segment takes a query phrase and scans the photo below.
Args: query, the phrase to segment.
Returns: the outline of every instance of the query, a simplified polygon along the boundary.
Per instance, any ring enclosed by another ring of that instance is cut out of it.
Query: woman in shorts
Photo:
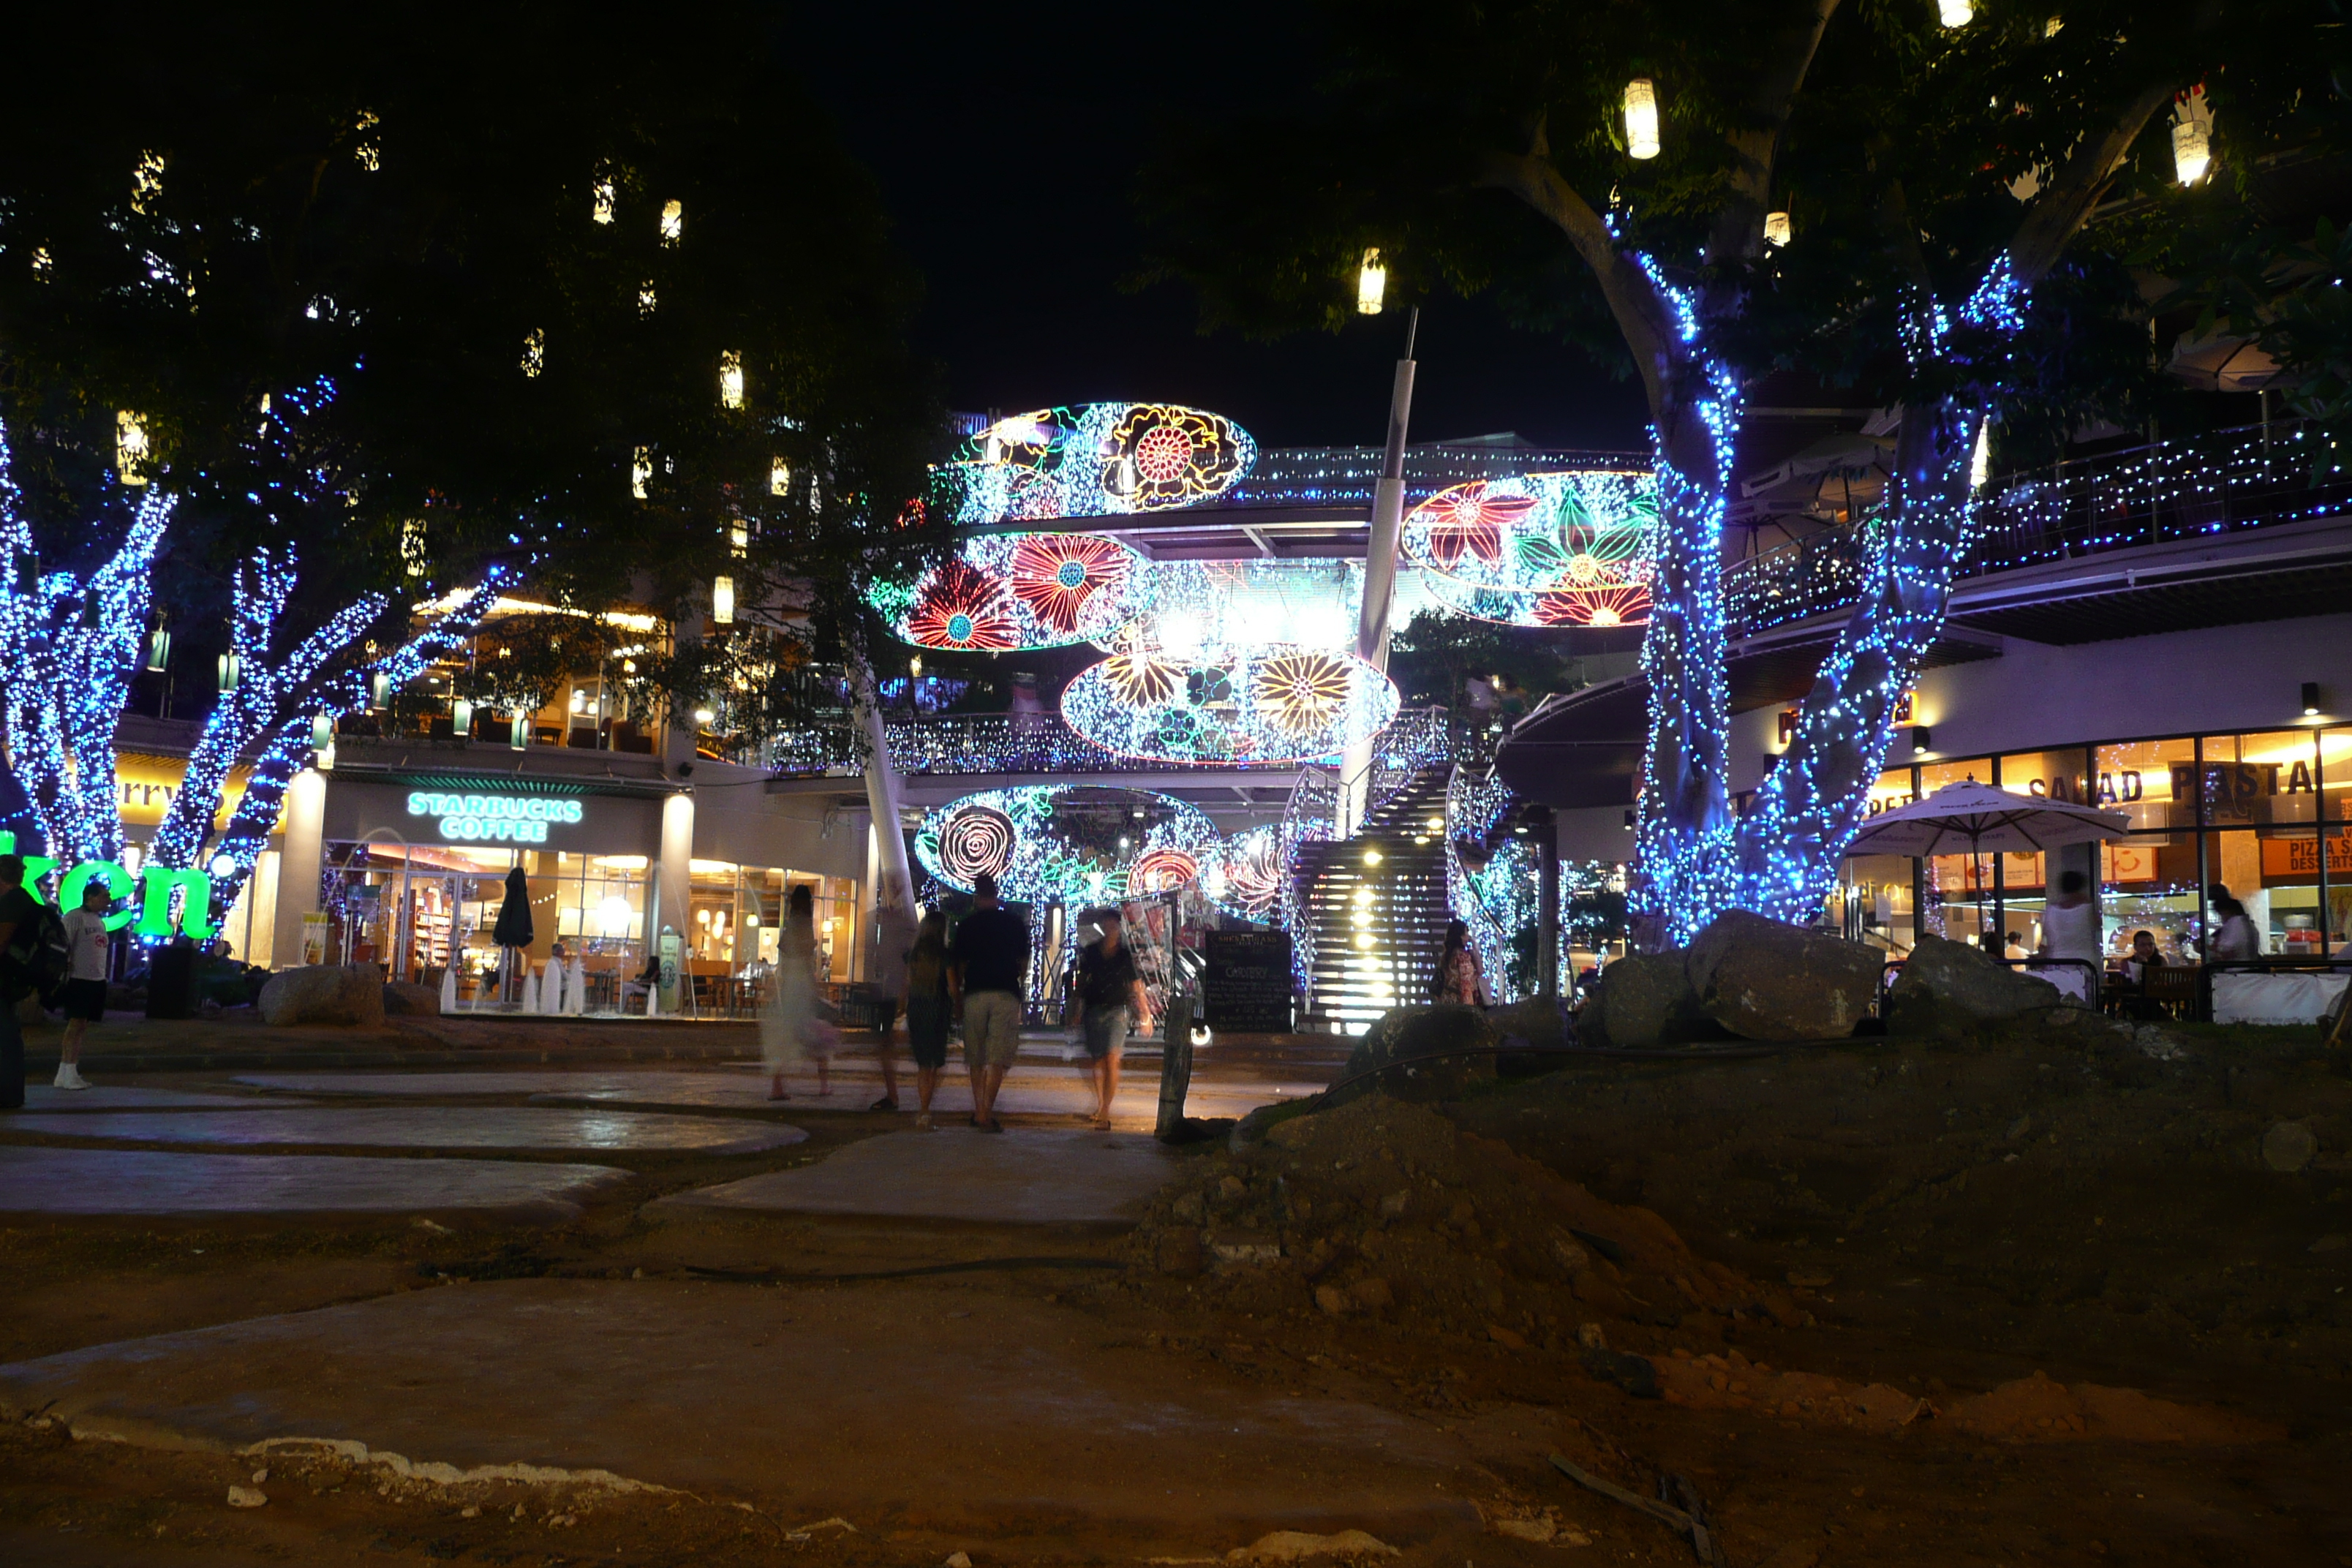
[[[79,1073],[78,1060],[89,1025],[101,1021],[106,1005],[110,937],[105,927],[105,913],[111,893],[102,879],[93,879],[84,886],[79,907],[67,913],[62,922],[68,940],[70,966],[59,994],[67,1022],[55,1088],[78,1091],[91,1087]]]

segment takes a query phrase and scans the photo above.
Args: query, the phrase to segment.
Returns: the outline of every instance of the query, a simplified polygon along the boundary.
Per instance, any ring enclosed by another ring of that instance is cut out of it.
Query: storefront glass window
[[[2206,825],[2217,827],[2315,823],[2317,819],[2319,753],[2312,730],[2210,736],[2203,741],[2202,803]]]
[[[2352,821],[2352,729],[2338,728],[2321,731],[2318,738],[2324,780],[2324,816],[2332,822]],[[2335,876],[2331,868],[2331,883]]]
[[[2195,742],[2183,739],[2096,747],[2089,803],[2129,816],[2136,830],[2186,829],[2196,826]]]

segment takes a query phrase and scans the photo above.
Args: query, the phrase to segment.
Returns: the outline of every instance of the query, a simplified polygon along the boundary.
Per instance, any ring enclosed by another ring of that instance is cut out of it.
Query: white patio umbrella
[[[2026,853],[2091,841],[2122,838],[2131,828],[2126,815],[2059,800],[2021,795],[1974,782],[1951,784],[1921,800],[1888,810],[1869,820],[1847,847],[1847,855],[1886,854],[1923,858],[1947,854]]]

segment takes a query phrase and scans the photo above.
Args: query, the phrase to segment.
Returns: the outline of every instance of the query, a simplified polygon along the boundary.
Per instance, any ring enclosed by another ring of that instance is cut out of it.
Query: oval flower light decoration
[[[1065,784],[1018,786],[968,795],[929,812],[914,837],[917,858],[939,882],[967,892],[982,872],[997,879],[1003,898],[1023,903],[1076,903],[1139,897],[1177,890],[1199,879],[1202,866],[1220,862],[1225,842],[1205,812],[1187,802],[1152,792],[1114,787]]]
[[[1174,763],[1285,763],[1331,757],[1386,729],[1399,709],[1397,688],[1378,669],[1348,653],[1284,645],[1207,652],[1182,661],[1156,647],[1136,646],[1081,673],[1065,690],[1061,708],[1066,721],[1088,741],[1118,754]]]
[[[1596,469],[1520,476],[1454,486],[1424,501],[1407,518],[1401,544],[1407,562],[1422,569],[1424,584],[1436,600],[1461,614],[1507,624],[1601,626],[1644,624],[1648,617],[1652,573],[1650,538],[1657,514],[1655,479],[1643,471]]]
[[[1224,416],[1177,405],[1108,403],[1058,407],[1003,417],[963,442],[936,476],[951,520],[961,525],[1129,514],[1192,505],[1224,493],[1254,466],[1257,451],[1254,437]]]
[[[1150,587],[1140,557],[1125,544],[1098,535],[1022,533],[969,538],[948,562],[927,571],[914,584],[877,584],[868,595],[901,639],[922,647],[992,651],[1044,648],[1112,638],[1147,607]]]

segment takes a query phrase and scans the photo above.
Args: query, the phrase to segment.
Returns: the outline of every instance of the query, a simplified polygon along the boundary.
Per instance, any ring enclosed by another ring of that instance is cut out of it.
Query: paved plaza
[[[599,1165],[495,1161],[286,1155],[242,1155],[0,1145],[0,1213],[9,1215],[183,1217],[272,1215],[310,1217],[393,1214],[425,1216],[460,1212],[521,1221],[555,1222],[578,1216],[583,1203],[626,1185],[630,1173]]]
[[[4,1123],[12,1131],[125,1142],[261,1146],[374,1146],[442,1150],[464,1149],[655,1151],[737,1155],[782,1147],[803,1141],[807,1134],[789,1125],[744,1120],[532,1107],[356,1106],[325,1109],[247,1109],[212,1110],[198,1114],[155,1111],[21,1114]]]

